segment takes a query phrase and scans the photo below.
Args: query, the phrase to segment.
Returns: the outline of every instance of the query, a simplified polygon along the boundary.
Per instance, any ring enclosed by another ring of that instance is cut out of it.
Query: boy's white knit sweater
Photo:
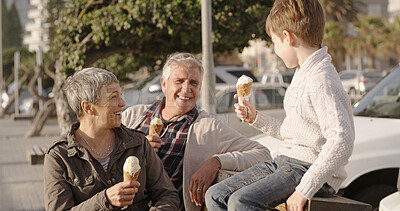
[[[352,111],[349,96],[344,90],[335,68],[331,63],[331,58],[327,51],[327,47],[323,47],[311,55],[296,72],[290,85],[287,90],[284,101],[284,107],[286,114],[286,118],[282,121],[263,114],[259,112],[256,119],[252,125],[267,134],[283,141],[279,154],[307,162],[312,164],[308,171],[306,172],[296,190],[309,199],[327,182],[336,192],[346,177],[346,173],[344,167],[347,163],[353,149],[354,135],[354,128]]]

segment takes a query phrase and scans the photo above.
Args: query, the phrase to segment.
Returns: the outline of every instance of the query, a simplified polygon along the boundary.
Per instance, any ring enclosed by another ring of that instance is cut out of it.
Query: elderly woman
[[[70,105],[79,118],[79,122],[73,124],[68,134],[57,141],[49,149],[45,156],[44,165],[45,203],[46,210],[118,210],[123,207],[127,210],[178,210],[179,201],[178,194],[164,170],[162,163],[146,139],[144,134],[121,125],[121,113],[125,103],[121,96],[121,91],[118,80],[114,74],[106,70],[95,68],[85,68],[67,79],[65,90]],[[123,181],[123,166],[126,158],[132,155],[138,157],[141,170],[137,181]]]

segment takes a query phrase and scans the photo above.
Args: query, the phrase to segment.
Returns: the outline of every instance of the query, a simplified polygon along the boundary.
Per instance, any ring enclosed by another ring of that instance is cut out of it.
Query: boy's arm
[[[258,111],[255,119],[253,123],[251,124],[250,125],[257,129],[261,131],[265,134],[273,137],[280,140],[284,140],[283,139],[280,133],[280,128],[283,122],[283,120],[272,117],[266,114]]]

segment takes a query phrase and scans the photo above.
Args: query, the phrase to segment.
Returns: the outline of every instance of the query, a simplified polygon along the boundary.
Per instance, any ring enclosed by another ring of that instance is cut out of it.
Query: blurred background
[[[124,91],[124,97],[128,105],[153,102],[163,96],[159,84],[161,68],[168,54],[185,51],[193,53],[201,58],[201,2],[172,0],[155,2],[143,0],[95,1],[36,0],[2,0],[1,15],[2,54],[0,116],[11,115],[12,118],[31,118],[33,123],[25,136],[35,136],[40,134],[41,127],[49,117],[57,117],[61,130],[76,118],[71,114],[62,91],[63,82],[67,76],[85,67],[95,66],[107,69],[115,73],[119,78]],[[377,81],[399,63],[400,53],[400,27],[400,0],[320,0],[325,10],[327,22],[324,43],[328,48],[346,90],[355,102],[371,89]],[[270,0],[249,1],[240,1],[235,3],[228,1],[211,1],[213,61],[215,65],[216,83],[216,95],[221,96],[216,102],[217,106],[216,113],[229,110],[223,107],[233,102],[223,102],[222,88],[219,84],[233,84],[240,73],[251,74],[258,83],[276,87],[281,96],[285,94],[278,89],[288,87],[295,70],[286,68],[281,60],[274,54],[270,39],[265,32],[265,20],[274,1]],[[265,109],[276,108],[281,102],[274,102]],[[228,81],[221,80],[227,77],[219,74],[227,74],[235,78]]]

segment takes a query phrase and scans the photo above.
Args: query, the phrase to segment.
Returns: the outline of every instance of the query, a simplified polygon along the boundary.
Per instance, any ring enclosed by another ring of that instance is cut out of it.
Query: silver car
[[[382,72],[378,71],[370,70],[364,70],[360,71],[354,70],[347,70],[339,73],[339,76],[342,82],[344,88],[350,96],[352,100],[355,100],[359,98],[374,87],[376,83],[380,80],[382,76]]]

